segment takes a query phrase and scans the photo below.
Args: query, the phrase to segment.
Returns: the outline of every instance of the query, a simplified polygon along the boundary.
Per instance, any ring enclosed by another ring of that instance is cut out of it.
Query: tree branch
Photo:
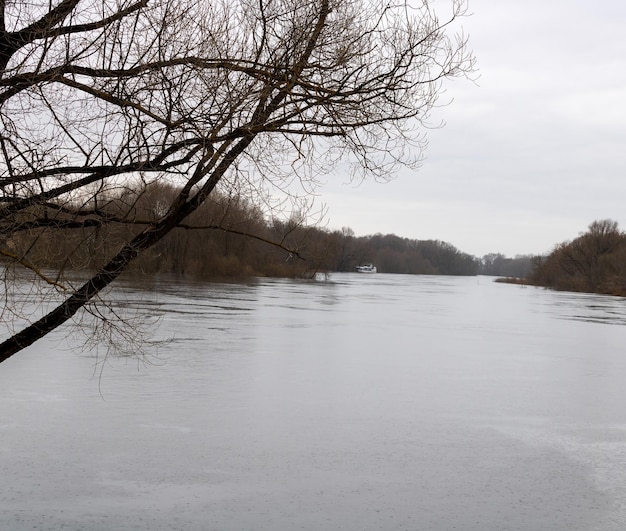
[[[29,261],[23,257],[21,257],[14,253],[10,251],[4,249],[0,249],[0,255],[11,259],[33,272],[40,278],[49,284],[57,287],[65,291],[68,289],[58,282],[51,279],[45,275],[42,271]]]

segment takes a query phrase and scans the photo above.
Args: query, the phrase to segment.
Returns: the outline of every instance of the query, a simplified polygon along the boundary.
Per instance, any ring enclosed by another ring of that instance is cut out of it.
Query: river
[[[242,284],[214,284],[164,280],[143,285],[124,282],[111,294],[117,312],[149,316],[143,357],[112,358],[102,349],[79,353],[66,347],[84,340],[59,331],[0,365],[0,529],[14,530],[335,530],[590,531],[623,530],[626,526],[626,299],[594,295],[566,293],[496,283],[485,277],[333,274],[326,282],[261,279]]]

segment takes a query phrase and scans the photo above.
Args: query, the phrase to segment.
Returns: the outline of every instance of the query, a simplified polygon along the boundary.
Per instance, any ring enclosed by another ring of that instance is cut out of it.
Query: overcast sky
[[[406,170],[389,183],[364,182],[357,187],[330,182],[319,190],[320,200],[328,206],[327,223],[329,230],[349,226],[360,236],[378,232],[418,239],[437,239],[449,242],[462,251],[478,256],[497,251],[507,255],[548,253],[555,244],[575,237],[596,219],[614,218],[626,231],[626,0],[470,0],[471,17],[462,21],[477,59],[480,78],[476,85],[459,79],[447,84],[449,97],[455,97],[451,105],[440,111],[446,127],[428,133],[429,143],[422,168],[417,172]]]

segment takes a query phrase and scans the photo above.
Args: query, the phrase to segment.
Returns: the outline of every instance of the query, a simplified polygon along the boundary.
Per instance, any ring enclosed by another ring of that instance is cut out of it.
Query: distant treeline
[[[480,259],[460,251],[450,244],[442,241],[409,239],[390,234],[384,235],[356,236],[351,229],[331,230],[305,225],[303,216],[294,215],[288,220],[268,219],[262,210],[238,196],[221,194],[208,201],[179,228],[132,264],[132,271],[153,275],[161,273],[203,278],[246,277],[255,276],[304,277],[319,271],[352,272],[358,264],[373,263],[383,273],[450,275],[487,275],[525,277],[529,274],[532,258],[527,256],[508,258],[500,254],[491,254]],[[164,213],[160,211],[179,191],[175,188],[160,183],[140,188],[128,188],[123,194],[112,197],[97,193],[83,205],[69,204],[53,208],[39,207],[25,215],[22,226],[7,244],[18,255],[24,254],[36,267],[75,270],[100,268],[121,244]],[[39,219],[37,224],[30,223],[29,219]],[[73,213],[68,222],[68,211]]]
[[[537,257],[530,255],[518,255],[513,258],[509,258],[502,254],[493,253],[483,256],[480,262],[479,273],[484,275],[522,279],[528,277],[534,265],[537,261]]]
[[[571,241],[558,244],[547,257],[536,259],[532,270],[527,279],[530,284],[561,290],[587,292],[626,296],[626,234],[618,229],[618,223],[612,220],[595,221],[589,226],[588,231]]]

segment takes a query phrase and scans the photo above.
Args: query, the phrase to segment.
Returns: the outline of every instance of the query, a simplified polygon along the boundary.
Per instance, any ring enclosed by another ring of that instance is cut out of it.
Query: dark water
[[[626,300],[617,298],[554,292],[492,283],[491,279],[337,274],[328,282],[265,280],[245,285],[160,283],[147,289],[125,285],[115,308],[160,317],[157,326],[147,329],[148,339],[172,338],[172,342],[147,347],[147,364],[72,352],[52,337],[0,365],[0,529],[275,530],[623,530],[626,526]]]

